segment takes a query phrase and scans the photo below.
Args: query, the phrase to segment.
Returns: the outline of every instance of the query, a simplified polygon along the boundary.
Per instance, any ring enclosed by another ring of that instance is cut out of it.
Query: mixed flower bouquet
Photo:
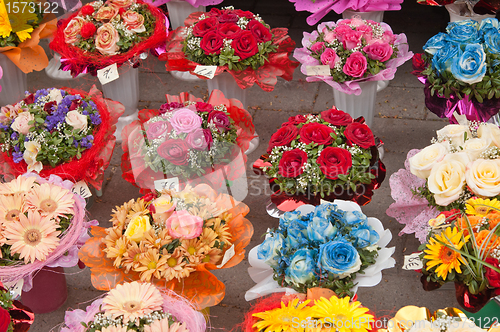
[[[13,295],[8,291],[0,281],[0,331],[11,332],[21,332],[28,331],[34,320],[34,313],[20,302],[13,299]]]
[[[129,60],[136,62],[139,55],[164,43],[167,35],[168,23],[165,16],[159,9],[140,0],[108,0],[104,2],[100,0],[87,4],[59,25],[54,39],[50,44],[50,48],[61,55],[61,69],[68,71],[75,77],[79,74],[89,72],[95,75],[97,71],[115,63],[119,66]]]
[[[386,247],[392,237],[390,231],[385,229],[377,218],[367,218],[355,202],[336,200],[332,203],[324,203],[318,206],[305,205],[292,212],[287,212],[280,218],[279,227],[268,232],[264,242],[249,252],[249,274],[258,284],[248,291],[245,296],[248,301],[270,293],[284,291],[284,286],[304,294],[308,288],[319,287],[331,289],[340,297],[352,296],[360,286],[372,286],[380,282],[382,269],[393,267],[396,261],[391,257],[395,249]]]
[[[91,269],[93,286],[100,290],[108,290],[118,283],[128,280],[140,280],[169,288],[192,300],[199,309],[215,305],[221,301],[224,296],[224,284],[207,270],[233,267],[244,258],[244,249],[248,244],[253,232],[252,224],[244,217],[249,211],[246,205],[234,201],[231,196],[217,193],[207,185],[199,185],[193,188],[187,188],[180,192],[165,190],[158,194],[152,193],[137,200],[132,200],[115,209],[111,219],[113,226],[107,229],[98,227],[92,229],[93,237],[83,247],[80,252],[80,259]]]
[[[182,1],[187,3],[193,7],[197,8],[201,6],[212,6],[220,4],[223,0],[184,0]],[[155,6],[157,7],[166,3],[168,3],[176,0],[145,0],[145,2]]]
[[[155,188],[154,180],[178,177],[180,182],[186,183],[209,178],[213,186],[220,187],[224,180],[212,175],[216,170],[223,169],[230,181],[244,174],[246,158],[244,154],[255,131],[251,116],[239,101],[225,98],[219,90],[214,90],[206,102],[187,93],[176,96],[167,95],[167,103],[161,106],[159,110],[144,109],[139,112],[139,119],[123,129],[122,136],[122,145],[125,152],[122,158],[122,176],[128,181],[145,190],[151,190]]]
[[[296,44],[287,34],[287,28],[279,28],[271,29],[259,16],[247,11],[236,10],[232,7],[228,7],[222,10],[214,8],[208,13],[198,12],[191,14],[185,21],[185,26],[177,29],[169,35],[166,48],[167,52],[161,55],[160,59],[166,61],[166,67],[168,71],[188,71],[193,74],[198,65],[218,66],[215,75],[228,71],[234,78],[238,86],[243,89],[250,87],[255,83],[265,91],[273,91],[278,75],[289,81],[292,80],[293,72],[298,64],[288,58]],[[204,75],[198,77],[208,79]]]
[[[85,200],[71,191],[73,183],[53,175],[46,180],[34,174],[25,174],[9,182],[0,184],[0,279],[4,282],[13,282],[24,278],[23,291],[31,290],[33,274],[45,266],[52,267],[72,267],[78,264],[78,250],[89,237],[87,233],[89,226],[98,224],[94,221],[85,222]]]
[[[82,180],[99,190],[102,185],[104,171],[107,167],[114,149],[116,139],[113,134],[118,117],[123,113],[123,106],[119,103],[103,99],[101,92],[94,86],[88,94],[79,90],[50,88],[36,91],[14,105],[8,105],[0,108],[0,159],[2,163],[0,173],[11,178],[32,171],[37,172],[44,177],[54,174],[75,182]]]
[[[318,25],[318,29],[310,33],[304,32],[304,37],[302,41],[303,48],[299,48],[294,51],[294,56],[302,64],[301,69],[302,73],[308,74],[308,66],[329,65],[331,76],[307,76],[307,82],[324,81],[335,89],[350,94],[360,95],[361,91],[358,83],[362,82],[384,80],[390,80],[394,78],[397,68],[412,57],[413,53],[409,51],[405,34],[394,35],[389,25],[359,18],[343,19],[336,22],[326,22]]]
[[[334,107],[317,115],[308,114],[290,117],[271,137],[267,151],[268,155],[263,155],[257,164],[271,180],[271,187],[273,191],[272,199],[277,205],[281,205],[281,200],[300,199],[296,196],[302,196],[304,201],[312,199],[318,201],[320,197],[338,198],[352,200],[362,205],[369,203],[374,189],[378,188],[385,177],[385,167],[379,157],[373,133],[361,117],[354,121],[350,115]]]
[[[500,106],[500,72],[496,69],[500,56],[500,42],[499,21],[494,18],[487,18],[480,23],[473,20],[466,20],[449,23],[445,33],[439,33],[427,41],[423,48],[425,53],[415,55],[413,59],[414,73],[424,85],[425,101],[426,107],[441,118],[450,118],[450,123],[454,121],[453,114],[455,110],[460,114],[466,115],[469,120],[475,120],[484,122],[497,113]]]
[[[195,310],[187,300],[166,289],[158,289],[153,284],[134,282],[119,284],[102,297],[94,301],[84,310],[78,309],[66,312],[64,326],[60,332],[89,332],[100,331],[105,332],[120,331],[163,332],[167,331],[176,332],[205,332],[206,324],[204,316]]]
[[[496,15],[499,9],[498,3],[493,1],[475,0],[417,0],[417,3],[425,5],[438,6],[445,6],[450,13],[450,17],[452,13],[458,17],[462,17],[479,18],[478,20],[483,19],[482,15]]]

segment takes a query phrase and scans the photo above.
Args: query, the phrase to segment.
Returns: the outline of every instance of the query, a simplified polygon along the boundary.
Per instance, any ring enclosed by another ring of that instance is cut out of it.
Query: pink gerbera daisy
[[[42,216],[45,216],[49,218],[55,218],[69,214],[73,214],[74,212],[73,207],[75,203],[72,192],[59,186],[48,183],[45,183],[29,192],[26,198],[26,203],[29,208],[38,210]]]
[[[186,332],[188,331],[184,324],[177,322],[176,322],[169,326],[169,319],[167,318],[163,318],[165,319],[155,321],[151,324],[147,326],[144,327],[144,332]]]
[[[13,195],[0,195],[0,222],[11,222],[19,219],[19,214],[26,212],[25,202],[22,194],[15,194]]]
[[[128,326],[109,326],[104,328],[99,332],[133,332],[133,330],[130,330],[126,327]]]
[[[19,193],[26,193],[34,187],[39,185],[34,182],[38,179],[33,176],[26,177],[24,176],[20,176],[15,179],[7,183],[0,183],[0,194],[7,195]]]

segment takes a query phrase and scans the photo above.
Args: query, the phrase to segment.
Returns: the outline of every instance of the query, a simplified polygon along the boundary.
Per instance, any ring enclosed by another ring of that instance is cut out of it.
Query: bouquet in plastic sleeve
[[[423,48],[425,53],[415,55],[413,61],[414,73],[424,85],[425,101],[426,107],[441,118],[449,118],[451,123],[456,123],[453,115],[455,111],[460,114],[466,115],[469,120],[485,122],[498,112],[500,105],[500,71],[496,69],[500,56],[500,37],[498,20],[493,18],[487,18],[480,23],[473,20],[467,20],[449,23],[446,29],[446,33],[439,33],[427,41]]]
[[[248,244],[253,233],[253,228],[250,222],[243,217],[249,212],[247,205],[234,201],[231,196],[217,193],[207,185],[199,185],[193,188],[187,188],[180,192],[165,190],[158,194],[150,194],[139,199],[130,201],[115,209],[111,219],[113,226],[109,228],[93,227],[92,232],[93,238],[87,241],[80,253],[80,259],[91,269],[93,286],[100,290],[108,290],[123,281],[136,280],[151,282],[160,287],[166,287],[191,300],[200,309],[218,304],[224,296],[225,287],[209,270],[232,267],[237,264],[244,258],[245,248]]]
[[[139,112],[139,119],[126,127],[122,133],[122,145],[125,152],[122,157],[122,175],[127,181],[136,185],[144,191],[162,189],[160,183],[166,179],[176,178],[183,187],[188,183],[194,184],[207,182],[215,189],[225,188],[227,181],[234,182],[243,176],[246,184],[245,166],[246,156],[243,152],[247,150],[255,131],[250,114],[245,110],[240,102],[234,99],[228,99],[218,90],[214,90],[206,102],[187,93],[176,96],[167,95],[167,103],[161,106],[159,110],[144,109]]]
[[[358,83],[370,81],[389,80],[393,79],[397,69],[400,66],[412,57],[413,53],[409,51],[406,34],[393,34],[389,25],[359,18],[343,19],[336,22],[326,22],[318,25],[318,29],[310,33],[304,32],[302,42],[303,48],[295,49],[293,56],[302,63],[301,72],[307,75],[309,66],[326,65],[330,67],[330,76],[320,76],[316,75],[307,77],[307,82],[324,81],[335,89],[348,94],[361,95],[361,89]]]
[[[140,0],[107,0],[106,2],[100,1],[94,1],[84,6],[59,25],[53,41],[50,44],[50,48],[61,55],[61,69],[70,72],[75,77],[80,74],[89,72],[95,76],[97,71],[115,63],[119,66],[130,60],[134,67],[142,54],[158,47],[166,40],[168,25],[168,21],[162,12],[157,8]]]
[[[0,184],[0,221],[1,225],[0,268],[0,280],[5,283],[18,281],[24,278],[23,291],[31,290],[33,274],[45,266],[52,267],[69,267],[76,266],[78,262],[78,250],[89,237],[87,232],[91,225],[97,225],[95,221],[85,222],[85,201],[78,195],[74,194],[71,190],[74,184],[70,181],[51,175],[48,179],[44,179],[34,174],[25,174],[9,182]]]
[[[264,242],[251,250],[249,254],[249,274],[257,284],[246,293],[245,297],[248,301],[270,293],[287,291],[305,293],[308,288],[318,287],[331,289],[340,297],[353,296],[358,287],[370,287],[379,283],[382,276],[381,270],[395,266],[395,260],[391,257],[395,249],[386,247],[392,238],[390,231],[384,229],[382,223],[377,218],[369,218],[361,212],[359,205],[353,202],[337,200],[332,203],[324,203],[318,206],[305,205],[292,212],[286,212],[280,219],[280,224],[277,229],[268,231]]]
[[[288,81],[292,80],[294,70],[299,64],[290,60],[289,56],[295,47],[295,43],[287,34],[287,28],[278,28],[272,29],[258,16],[248,11],[236,10],[230,6],[222,10],[214,8],[208,13],[198,12],[191,14],[185,21],[185,26],[177,29],[169,35],[166,48],[167,52],[161,55],[160,59],[166,61],[167,71],[188,71],[195,75],[196,66],[217,66],[215,76],[227,71],[234,77],[238,86],[242,89],[249,88],[255,83],[265,91],[272,91],[277,82],[277,77],[281,77]],[[207,76],[197,75],[206,80]]]
[[[223,0],[180,0],[183,2],[187,3],[193,7],[197,8],[201,6],[212,6],[220,4]],[[157,7],[166,3],[173,2],[176,0],[145,0],[145,2],[155,6]]]
[[[204,332],[206,328],[205,318],[188,301],[169,290],[156,288],[152,283],[134,282],[119,284],[103,296],[90,304],[85,311],[80,309],[67,311],[65,315],[65,322],[61,332],[121,331],[159,332],[163,331],[194,332]]]
[[[455,21],[466,18],[470,18],[479,21],[483,19],[489,17],[485,15],[495,16],[499,9],[499,5],[497,2],[489,0],[417,0],[417,3],[425,5],[438,6],[445,6],[449,13],[452,20],[456,17]]]
[[[28,331],[34,320],[34,315],[32,311],[21,303],[13,298],[13,296],[8,289],[7,290],[1,282],[0,284],[0,331],[13,332],[21,332]]]
[[[362,117],[355,120],[348,114],[334,107],[317,115],[308,114],[290,117],[271,137],[267,151],[267,155],[262,156],[253,166],[261,170],[269,177],[272,191],[271,199],[281,210],[290,211],[298,205],[310,202],[314,205],[319,204],[320,197],[331,200],[336,198],[354,201],[362,206],[369,203],[373,194],[373,190],[377,189],[385,178],[385,167],[379,157],[374,135],[370,129],[364,122]]]

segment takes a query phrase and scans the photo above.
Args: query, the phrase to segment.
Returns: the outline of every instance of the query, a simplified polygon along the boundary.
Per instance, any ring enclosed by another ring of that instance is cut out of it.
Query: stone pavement
[[[457,305],[452,288],[442,289],[432,292],[423,292],[417,272],[401,270],[404,255],[417,251],[418,243],[412,235],[397,236],[403,226],[384,213],[393,201],[390,195],[389,176],[403,166],[408,150],[426,146],[437,130],[447,123],[425,109],[422,85],[411,74],[411,61],[399,68],[395,78],[386,89],[378,93],[376,103],[376,116],[371,130],[385,142],[385,155],[384,162],[387,167],[387,177],[381,188],[375,191],[372,202],[363,208],[366,215],[379,218],[392,232],[393,239],[389,246],[395,246],[396,267],[383,272],[382,282],[373,288],[361,288],[358,293],[360,301],[378,315],[391,315],[404,305],[428,306],[431,310]],[[297,68],[293,81],[289,82],[280,79],[274,91],[267,93],[255,86],[249,90],[248,108],[254,118],[255,127],[260,135],[260,147],[248,156],[247,173],[249,194],[244,201],[250,208],[249,219],[253,223],[255,232],[248,250],[263,241],[263,235],[267,228],[278,226],[278,221],[267,214],[264,207],[270,195],[265,177],[253,174],[251,165],[265,150],[270,137],[275,130],[293,114],[325,111],[334,104],[332,89],[325,83],[308,83]],[[438,32],[444,31],[449,18],[444,8],[417,5],[414,0],[406,0],[399,12],[385,12],[384,21],[390,25],[395,33],[406,33],[412,52],[420,52],[425,41]],[[243,296],[254,284],[247,274],[248,263],[246,259],[237,266],[214,273],[226,284],[226,296],[218,306],[211,308],[210,324],[212,329],[232,330],[240,323],[249,307]],[[140,71],[140,108],[158,108],[165,100],[165,94],[176,94],[187,91],[201,97],[207,97],[206,82],[189,83],[177,80],[165,71],[164,64],[150,56]],[[273,27],[288,27],[292,37],[300,48],[303,31],[310,32],[314,29],[304,22],[309,13],[295,11],[292,3],[285,0],[227,0],[217,7],[230,5],[258,13]],[[67,269],[68,299],[60,309],[51,313],[37,315],[31,330],[35,332],[58,331],[57,325],[64,321],[64,311],[69,308],[83,308],[101,293],[91,286],[89,269]],[[117,145],[107,174],[102,197],[97,198],[89,210],[89,217],[98,220],[102,226],[109,226],[111,210],[129,199],[139,197],[139,190],[121,178],[120,159],[122,152],[121,147]],[[48,78],[44,72],[28,74],[29,90],[50,87],[70,86],[88,89],[93,84],[99,85],[94,77],[83,77],[69,82],[55,81]],[[325,17],[323,21],[337,20],[341,16],[334,13]]]

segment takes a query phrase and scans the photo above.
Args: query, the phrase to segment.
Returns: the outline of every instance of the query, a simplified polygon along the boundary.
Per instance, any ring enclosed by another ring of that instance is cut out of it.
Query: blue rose
[[[494,54],[499,54],[500,52],[500,35],[497,29],[496,31],[492,31],[487,33],[484,37],[485,41],[484,40],[485,49]]]
[[[320,246],[318,268],[322,271],[326,270],[334,274],[340,279],[344,278],[360,270],[361,264],[360,257],[355,247],[349,242],[343,239],[340,240],[334,241],[321,245]]]
[[[460,50],[457,57],[453,61],[451,68],[451,72],[456,79],[465,83],[471,84],[481,82],[486,72],[486,55],[481,44],[467,44],[464,51]]]
[[[316,278],[316,259],[317,253],[315,250],[302,248],[296,251],[291,260],[289,267],[285,271],[285,281],[295,284],[303,284]]]
[[[292,211],[288,212],[285,212],[280,218],[279,222],[280,228],[285,229],[286,229],[290,226],[289,225],[295,222],[300,219],[301,219],[301,215],[300,211]]]
[[[257,255],[259,259],[265,261],[265,263],[274,268],[278,267],[279,261],[279,255],[278,253],[284,245],[284,239],[282,235],[275,233],[271,233],[270,236],[265,239],[263,243],[259,246],[258,250]]]
[[[481,35],[478,29],[479,23],[476,21],[468,19],[469,20],[458,21],[449,23],[446,29],[448,33],[446,40],[452,42],[462,44],[481,43]]]
[[[357,248],[363,248],[375,245],[379,240],[380,238],[379,234],[370,226],[368,225],[352,231],[350,235],[357,239],[354,241],[354,246]]]
[[[336,205],[330,204],[322,204],[320,205],[315,207],[315,209],[313,213],[312,214],[312,218],[317,217],[324,219],[326,219],[330,217],[332,211],[336,209]]]
[[[287,230],[287,236],[286,240],[287,246],[291,248],[295,248],[310,244],[309,243],[309,241],[307,237],[307,228],[303,227],[304,226],[299,223],[295,222],[295,223],[290,224]]]
[[[438,50],[444,47],[447,47],[448,42],[446,40],[446,34],[441,32],[436,35],[430,38],[423,47],[424,51],[431,54],[435,54]]]
[[[328,218],[324,218],[315,216],[309,224],[307,228],[307,233],[309,240],[324,243],[334,238],[337,232],[337,227],[330,222]]]
[[[344,215],[344,220],[346,224],[354,228],[362,227],[363,226],[367,224],[367,216],[362,213],[358,211],[346,211]]]
[[[446,71],[451,70],[451,66],[453,62],[453,60],[457,55],[459,51],[458,45],[449,42],[448,47],[440,49],[435,53],[432,59],[432,65],[435,70],[442,74]]]
[[[499,23],[497,19],[495,18],[485,18],[487,19],[483,19],[480,23],[479,29],[483,34],[483,35],[488,33],[490,32],[494,32],[498,33]]]

